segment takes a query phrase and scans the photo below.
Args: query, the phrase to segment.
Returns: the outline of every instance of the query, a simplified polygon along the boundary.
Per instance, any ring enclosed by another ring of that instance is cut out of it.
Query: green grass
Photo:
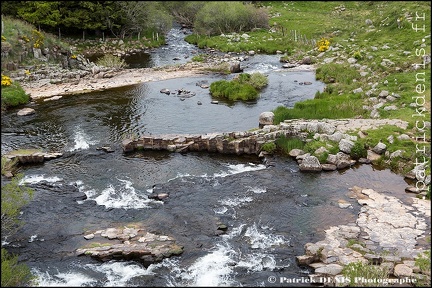
[[[4,60],[9,61],[18,61],[24,54],[24,62],[30,61],[33,57],[33,53],[24,53],[24,51],[31,51],[38,37],[35,37],[34,31],[37,30],[34,26],[24,21],[7,16],[3,16],[2,19],[4,29],[2,33],[6,40],[2,41],[2,45],[10,45],[12,49]],[[57,46],[65,50],[69,48],[69,44],[58,39],[58,37],[48,33],[42,32],[43,40],[42,44],[40,48]]]
[[[343,268],[342,274],[350,280],[348,287],[382,287],[383,283],[365,283],[361,281],[356,281],[356,279],[361,279],[362,277],[365,279],[389,279],[389,272],[388,268],[374,265],[367,264],[360,262],[354,262],[350,263]]]
[[[274,153],[276,151],[277,147],[275,143],[273,142],[267,142],[262,145],[261,150],[269,153]]]
[[[278,149],[283,153],[287,155],[288,155],[291,150],[294,149],[303,149],[305,144],[301,139],[295,138],[289,138],[283,135],[276,139],[275,143]]]
[[[233,101],[244,100],[242,101],[256,100],[259,96],[259,90],[268,85],[268,80],[266,76],[260,73],[255,73],[251,74],[245,73],[241,73],[237,77],[230,81],[222,80],[216,81],[210,84],[210,92],[213,97],[220,98],[224,98]]]
[[[341,96],[327,97],[324,99],[311,99],[296,103],[293,108],[288,108],[284,106],[279,106],[271,112],[275,113],[274,119],[274,123],[277,124],[287,119],[324,119],[355,118],[353,117],[364,116],[365,119],[368,112],[363,109],[363,100],[354,95],[339,95]]]
[[[30,100],[30,96],[24,90],[19,83],[15,81],[9,86],[2,86],[1,89],[1,105],[2,109],[8,109],[6,108],[22,105],[28,103]]]

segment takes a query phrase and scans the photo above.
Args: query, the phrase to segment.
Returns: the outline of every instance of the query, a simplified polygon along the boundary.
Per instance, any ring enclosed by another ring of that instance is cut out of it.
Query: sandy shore
[[[93,91],[100,91],[113,88],[132,85],[147,82],[194,76],[204,75],[217,72],[210,72],[209,68],[215,65],[200,63],[187,63],[179,66],[156,68],[148,68],[126,69],[115,72],[108,72],[109,77],[103,77],[99,74],[87,76],[78,80],[68,79],[64,82],[55,84],[51,83],[51,79],[43,79],[36,81],[24,82],[22,84],[23,89],[30,95],[33,100],[58,96],[86,93]],[[313,65],[300,65],[296,67],[282,70],[289,71],[313,71],[317,68]]]
[[[130,69],[126,69],[115,72],[110,72],[110,78],[100,77],[96,75],[87,76],[78,80],[70,80],[67,82],[55,84],[50,83],[50,79],[42,79],[38,81],[26,82],[22,84],[23,89],[34,99],[48,98],[56,96],[61,96],[84,93],[131,85],[147,82],[164,80],[168,79],[197,76],[212,73],[207,71],[202,66],[184,65],[183,66],[163,68],[163,69],[148,68]]]

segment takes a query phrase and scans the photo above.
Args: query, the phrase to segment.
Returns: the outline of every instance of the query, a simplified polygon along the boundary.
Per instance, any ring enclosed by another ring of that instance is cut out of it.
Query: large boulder
[[[259,123],[260,127],[262,127],[266,125],[273,125],[274,115],[274,113],[272,112],[264,112],[260,114],[259,119]]]
[[[312,172],[318,172],[322,171],[322,167],[317,157],[313,156],[308,156],[304,158],[303,158],[301,163],[299,164],[299,168],[301,171]]]
[[[24,108],[20,110],[17,113],[18,116],[25,116],[30,115],[35,113],[35,110],[32,108]]]
[[[339,143],[339,150],[347,154],[350,154],[351,152],[352,147],[354,146],[354,142],[351,141],[346,139],[341,139]]]
[[[230,72],[233,73],[239,73],[243,71],[240,66],[240,62],[239,61],[235,61],[231,63],[230,64]]]

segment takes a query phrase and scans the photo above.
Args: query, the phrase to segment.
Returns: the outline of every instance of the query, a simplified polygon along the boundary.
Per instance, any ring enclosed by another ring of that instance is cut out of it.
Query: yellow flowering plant
[[[330,41],[328,39],[324,38],[320,39],[317,43],[318,49],[319,52],[323,52],[329,49],[330,45]]]
[[[1,77],[1,86],[10,86],[12,83],[12,81],[10,77],[2,74]]]

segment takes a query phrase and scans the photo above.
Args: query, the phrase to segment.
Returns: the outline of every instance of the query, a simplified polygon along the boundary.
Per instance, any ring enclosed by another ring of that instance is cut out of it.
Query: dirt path
[[[22,84],[23,89],[34,99],[49,98],[49,97],[85,93],[93,91],[98,91],[112,88],[132,85],[145,82],[157,81],[176,78],[202,75],[212,73],[205,70],[205,66],[189,64],[180,66],[164,68],[163,69],[151,68],[127,69],[116,72],[110,72],[109,78],[103,77],[96,75],[88,76],[80,79],[57,84],[50,83],[50,79],[42,79],[38,81],[27,82]]]

